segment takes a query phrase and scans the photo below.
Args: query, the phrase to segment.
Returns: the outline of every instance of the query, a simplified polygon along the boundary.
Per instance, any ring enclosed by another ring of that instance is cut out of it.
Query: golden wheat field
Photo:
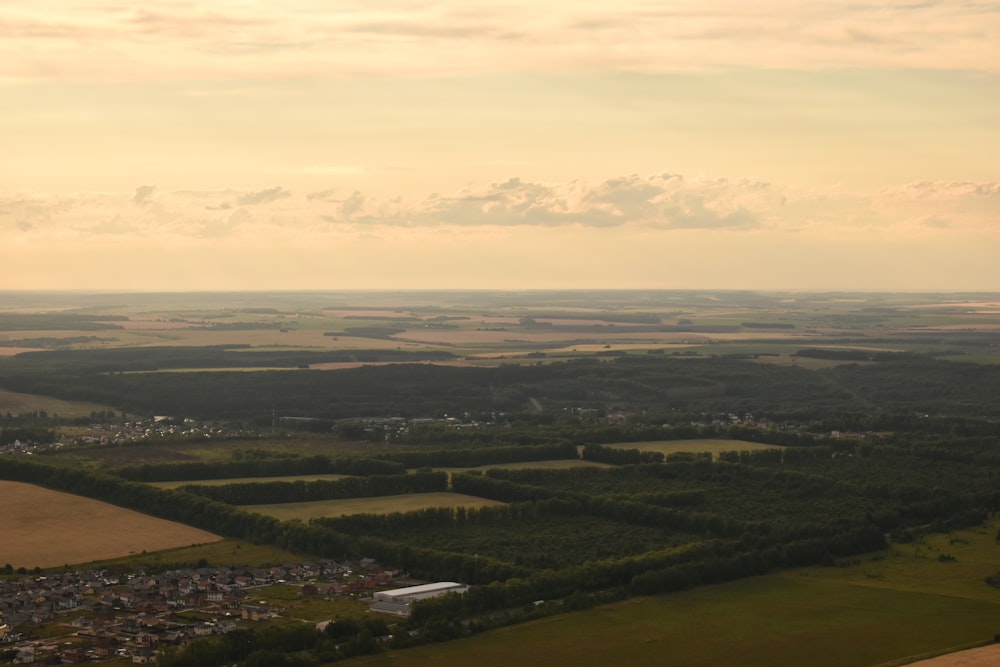
[[[181,524],[152,517],[105,503],[20,482],[0,481],[0,565],[9,563],[15,567],[52,567],[67,564],[77,564],[139,553],[220,540],[219,536]]]

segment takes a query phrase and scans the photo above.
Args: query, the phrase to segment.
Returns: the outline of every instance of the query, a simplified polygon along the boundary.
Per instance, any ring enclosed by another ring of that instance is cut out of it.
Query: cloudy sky
[[[1000,290],[1000,2],[976,0],[842,2],[838,0],[569,0],[492,2],[395,0],[146,2],[0,1],[0,289],[57,289],[658,288]]]

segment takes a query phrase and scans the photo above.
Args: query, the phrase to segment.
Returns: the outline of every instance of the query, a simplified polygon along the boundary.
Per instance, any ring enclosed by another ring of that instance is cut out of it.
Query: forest
[[[755,305],[725,318],[703,318],[690,311],[616,310],[598,300],[600,313],[568,312],[539,302],[483,334],[616,331],[630,337],[641,327],[683,336],[685,329],[761,332],[756,347],[714,343],[691,349],[613,347],[601,342],[567,358],[528,343],[504,341],[521,356],[479,363],[456,345],[396,350],[388,340],[411,326],[448,333],[475,324],[473,310],[353,311],[313,323],[317,338],[333,343],[331,332],[382,338],[390,346],[352,349],[268,348],[239,343],[88,347],[82,343],[0,357],[0,391],[87,403],[91,417],[62,417],[39,410],[0,414],[0,442],[57,440],[70,429],[152,415],[238,426],[234,436],[176,435],[145,444],[141,461],[136,443],[83,444],[0,458],[0,479],[28,482],[97,499],[255,544],[275,545],[306,557],[374,558],[416,579],[468,582],[469,592],[416,603],[388,641],[383,627],[341,626],[325,633],[299,628],[247,634],[238,646],[218,639],[162,657],[168,666],[266,662],[287,640],[311,647],[313,664],[376,650],[461,637],[510,623],[633,596],[655,595],[807,565],[834,565],[936,532],[979,525],[1000,509],[1000,405],[997,366],[926,348],[929,333],[920,329],[896,336],[879,329],[855,347],[818,332],[810,344],[769,337],[806,331],[809,319],[771,315]],[[499,503],[281,521],[243,507],[429,493],[460,494]],[[906,313],[852,309],[823,316],[866,327]],[[262,304],[224,313],[235,329],[213,327],[213,335],[228,335],[240,327],[239,317],[267,317],[290,312]],[[117,335],[124,320],[82,315],[50,318],[53,327],[76,322]],[[993,349],[996,333],[952,332],[970,348]],[[665,454],[642,445],[684,440],[686,449]],[[698,450],[699,439],[733,444],[719,453]],[[17,316],[10,331],[49,320]],[[283,477],[342,474],[342,479],[288,480]],[[338,362],[352,367],[315,371],[310,365]],[[175,489],[158,488],[157,482],[183,483]]]

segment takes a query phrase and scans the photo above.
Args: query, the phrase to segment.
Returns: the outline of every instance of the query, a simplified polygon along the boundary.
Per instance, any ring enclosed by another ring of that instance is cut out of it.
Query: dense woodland
[[[781,411],[806,418],[841,413],[864,414],[923,414],[994,418],[1000,415],[1000,406],[981,397],[1000,394],[1000,376],[993,367],[901,353],[883,354],[878,363],[847,363],[824,369],[757,363],[747,359],[635,355],[483,368],[404,363],[346,369],[333,372],[296,368],[330,360],[410,361],[442,358],[449,353],[367,352],[363,353],[230,351],[216,348],[102,349],[27,353],[0,360],[0,387],[15,391],[111,405],[136,414],[165,414],[203,419],[271,420],[273,415],[337,419],[367,416],[413,417],[493,411],[522,412],[531,404],[550,414],[566,409],[735,412]],[[148,372],[158,369],[233,366],[251,367],[289,366],[288,371],[169,373]]]
[[[474,583],[469,593],[420,602],[393,645],[449,639],[510,622],[626,596],[657,594],[791,567],[836,562],[936,531],[978,524],[1000,507],[1000,404],[983,398],[1000,395],[1000,373],[993,367],[907,354],[879,354],[817,369],[756,363],[748,359],[638,355],[480,368],[398,364],[329,371],[151,373],[154,368],[303,365],[333,358],[316,354],[167,348],[146,354],[125,350],[46,352],[0,360],[0,386],[8,390],[102,403],[121,411],[271,424],[276,414],[315,418],[331,441],[372,438],[382,445],[361,456],[233,455],[231,460],[127,465],[97,470],[62,464],[59,456],[0,457],[0,476],[92,497],[232,537],[280,546],[311,557],[373,557],[419,578]],[[476,509],[456,508],[283,522],[239,507],[448,490],[505,503]],[[261,633],[237,647],[222,640],[165,657],[163,665],[216,664],[257,654],[279,651],[284,638]],[[295,640],[331,659],[375,650],[381,628],[339,628],[339,637],[298,628]],[[699,438],[732,439],[734,448],[716,457],[696,452],[668,456],[622,447],[621,443]],[[440,423],[419,425],[393,435],[365,427],[367,418],[443,416],[447,413],[489,418],[480,428],[457,430]],[[433,468],[467,468],[507,463],[577,459],[601,465],[559,468],[491,469],[446,474]],[[341,473],[345,480],[246,482],[207,486],[199,480]],[[51,422],[8,418],[8,430],[43,431]],[[771,450],[741,451],[740,440],[780,446]],[[157,481],[191,482],[173,491],[149,485]]]

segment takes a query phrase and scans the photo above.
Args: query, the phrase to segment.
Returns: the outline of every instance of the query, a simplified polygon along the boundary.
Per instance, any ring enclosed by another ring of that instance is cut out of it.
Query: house
[[[152,649],[146,648],[137,649],[133,654],[132,659],[133,664],[146,664],[155,663],[156,659],[155,653]]]

